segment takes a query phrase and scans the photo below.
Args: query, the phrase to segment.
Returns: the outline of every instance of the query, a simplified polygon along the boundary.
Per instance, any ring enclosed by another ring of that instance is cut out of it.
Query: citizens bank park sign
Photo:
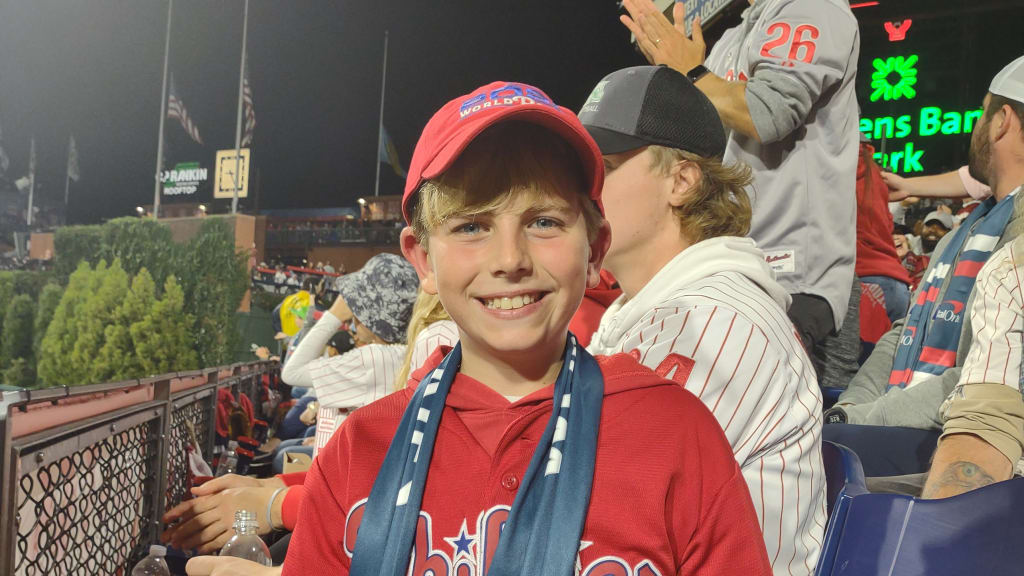
[[[163,188],[163,196],[174,196],[195,195],[200,185],[208,181],[207,168],[201,168],[198,162],[178,163],[173,169],[161,172],[160,178]]]

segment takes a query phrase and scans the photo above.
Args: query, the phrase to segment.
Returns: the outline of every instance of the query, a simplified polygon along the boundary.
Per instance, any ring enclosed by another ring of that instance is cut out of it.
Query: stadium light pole
[[[160,117],[158,137],[158,146],[154,187],[153,218],[158,219],[160,204],[161,181],[160,176],[163,169],[164,130],[165,125],[167,98],[167,86],[170,38],[172,19],[173,0],[169,0],[165,44],[165,50],[162,81]]]

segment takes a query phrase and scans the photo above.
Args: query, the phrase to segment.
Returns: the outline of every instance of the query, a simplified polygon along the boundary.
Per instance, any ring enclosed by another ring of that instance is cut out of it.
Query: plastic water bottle
[[[232,439],[229,443],[226,451],[221,454],[216,473],[217,477],[223,476],[227,474],[231,474],[236,472],[238,459],[237,452],[238,443]]]
[[[131,572],[131,576],[170,576],[170,572],[167,564],[164,558],[166,554],[166,547],[158,545],[152,545],[149,549],[149,555],[138,563]]]
[[[238,510],[235,514],[235,519],[233,527],[235,534],[224,546],[219,553],[220,556],[228,556],[241,558],[255,562],[264,566],[272,566],[270,551],[258,534],[258,521],[254,512],[246,510]]]

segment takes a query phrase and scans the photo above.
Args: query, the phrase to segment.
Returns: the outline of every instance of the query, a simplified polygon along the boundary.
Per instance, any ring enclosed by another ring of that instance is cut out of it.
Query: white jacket
[[[750,490],[762,528],[768,555],[776,574],[812,574],[819,555],[826,520],[824,471],[821,454],[821,397],[814,371],[786,313],[791,298],[775,277],[754,242],[748,238],[722,237],[699,242],[683,251],[660,270],[630,301],[621,296],[607,309],[588,349],[593,354],[630,353],[655,371],[678,382],[701,399],[720,422]]]

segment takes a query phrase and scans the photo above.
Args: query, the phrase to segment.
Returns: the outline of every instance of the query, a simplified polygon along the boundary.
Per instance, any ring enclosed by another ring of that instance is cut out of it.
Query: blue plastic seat
[[[817,576],[913,576],[1016,575],[1024,574],[1024,479],[1015,479],[995,484],[954,497],[940,500],[924,500],[902,495],[868,493],[861,478],[850,477],[837,494],[826,532],[823,550],[816,572]]]

